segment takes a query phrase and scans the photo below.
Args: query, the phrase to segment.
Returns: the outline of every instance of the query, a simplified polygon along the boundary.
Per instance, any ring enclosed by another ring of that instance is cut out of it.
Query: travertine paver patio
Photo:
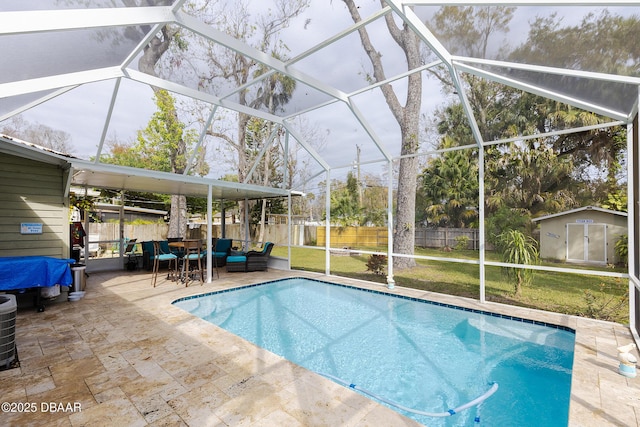
[[[187,288],[163,279],[155,289],[150,286],[150,274],[146,272],[124,272],[94,273],[87,279],[87,296],[79,302],[54,302],[41,314],[30,308],[19,310],[16,330],[20,368],[0,372],[0,388],[3,402],[30,403],[32,412],[5,412],[0,415],[1,425],[122,426],[150,425],[231,426],[407,426],[419,424],[350,390],[255,346],[170,304],[179,297],[290,276],[326,277],[306,273],[272,270],[267,272],[224,274],[209,284],[194,283]],[[576,345],[570,414],[570,426],[636,426],[640,419],[640,378],[630,379],[619,375],[616,347],[633,341],[629,330],[621,325],[489,303],[484,303],[397,287],[394,292],[569,326],[576,329]],[[384,290],[382,285],[331,277],[331,281]]]

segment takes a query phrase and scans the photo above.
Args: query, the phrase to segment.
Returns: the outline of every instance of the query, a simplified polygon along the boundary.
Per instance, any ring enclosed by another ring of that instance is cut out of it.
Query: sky
[[[69,132],[76,147],[75,155],[85,158],[94,155],[103,130],[114,86],[113,80],[82,86],[24,113],[25,120],[43,124]],[[333,167],[349,166],[355,159],[357,146],[364,147],[360,159],[366,162],[384,157],[370,140],[366,132],[343,103],[336,103],[302,115],[318,129],[325,145],[318,150]],[[364,73],[372,67],[363,51],[358,34],[354,33],[293,65],[296,69],[348,93],[366,85]],[[339,33],[351,25],[352,21],[342,1],[327,2],[311,1],[311,6],[280,35],[292,59],[320,42]],[[145,127],[155,110],[150,87],[123,79],[108,130],[108,138],[114,136],[126,140],[134,139],[137,131]],[[52,70],[64,70],[96,64],[100,59],[84,54],[96,50],[94,44],[103,33],[94,34],[94,40],[90,40],[90,33],[69,33],[60,34],[61,39],[52,45],[46,44],[39,48],[52,50],[38,68],[45,74]],[[399,128],[378,90],[354,96],[353,101],[367,119],[371,128],[390,155],[399,155]],[[390,38],[382,19],[368,27],[375,46],[382,54],[388,76],[403,72],[404,63],[403,54]],[[512,23],[512,32],[506,37],[512,45],[526,38],[531,12],[536,11],[570,13],[565,19],[567,23],[576,24],[583,14],[576,12],[577,8],[524,8],[520,7]],[[423,114],[429,118],[446,100],[434,81],[425,81],[423,93]],[[299,83],[300,100],[295,99],[290,107],[303,108],[311,104],[317,92]],[[121,56],[127,45],[107,38],[101,39],[114,57]],[[219,161],[212,169],[215,178],[234,172],[233,164]],[[0,48],[3,57],[15,57],[30,47],[24,44]],[[249,5],[252,19],[265,12],[270,2],[252,1]],[[359,2],[362,16],[366,16],[380,7],[377,0]],[[77,65],[66,63],[60,59],[65,55],[55,50],[59,47],[66,50],[81,49],[72,59]],[[19,9],[22,1],[4,0],[0,10]],[[64,43],[64,36],[77,38],[82,34],[87,39],[77,43]],[[30,0],[36,9],[57,1]],[[403,80],[393,82],[398,94],[402,93]],[[433,8],[419,8],[419,14],[426,17]],[[23,63],[15,61],[15,73]],[[183,71],[190,64],[181,64]]]

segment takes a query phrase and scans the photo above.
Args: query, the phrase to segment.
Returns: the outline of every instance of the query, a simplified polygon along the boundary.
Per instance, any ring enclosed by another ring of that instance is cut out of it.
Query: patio
[[[292,276],[326,277],[312,274],[271,269],[267,272],[230,274],[221,271],[220,278],[202,286],[196,283],[187,288],[160,279],[157,288],[151,288],[150,272],[120,272],[92,273],[87,282],[87,296],[80,301],[49,304],[43,314],[31,309],[19,309],[16,330],[20,368],[0,372],[0,387],[3,391],[3,402],[34,402],[34,412],[3,413],[3,425],[114,425],[271,426],[275,425],[310,426],[419,425],[395,412],[325,378],[306,370],[170,305],[176,298],[252,283]],[[619,374],[616,347],[633,341],[630,331],[621,325],[491,303],[485,303],[398,287],[390,291],[379,284],[329,277],[331,281],[388,291],[569,326],[576,329],[576,337],[570,418],[570,426],[631,426],[640,423],[640,378],[629,379]]]

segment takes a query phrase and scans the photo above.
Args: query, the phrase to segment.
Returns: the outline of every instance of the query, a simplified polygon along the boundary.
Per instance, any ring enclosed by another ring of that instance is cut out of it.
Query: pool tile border
[[[575,329],[566,326],[535,320],[528,319],[521,317],[502,314],[493,312],[454,305],[425,299],[390,293],[378,290],[370,289],[312,278],[299,276],[273,280],[215,291],[183,297],[172,301],[172,305],[178,302],[183,301],[250,288],[290,280],[302,279],[340,287],[349,288],[396,298],[459,310],[499,318],[556,329],[569,332],[575,334]]]

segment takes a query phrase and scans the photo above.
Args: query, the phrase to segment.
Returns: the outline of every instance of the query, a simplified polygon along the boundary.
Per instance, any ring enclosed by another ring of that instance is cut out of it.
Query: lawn
[[[626,279],[565,273],[536,271],[532,285],[524,286],[519,297],[514,295],[514,285],[504,273],[502,268],[487,266],[485,270],[486,284],[485,292],[487,300],[492,301],[562,313],[615,321],[624,324],[628,324],[628,285]],[[425,260],[417,260],[417,266],[409,270],[395,271],[394,278],[397,285],[407,287],[442,293],[479,299],[478,265],[453,262]],[[366,254],[350,255],[331,255],[331,274],[383,283],[386,283],[386,276],[373,274],[366,265],[370,255]],[[325,251],[303,248],[292,248],[292,269],[325,272]],[[478,251],[456,251],[448,253],[439,250],[418,248],[415,254],[442,257],[453,257],[465,259],[478,259]],[[276,246],[271,253],[276,256],[287,257],[287,248]],[[487,251],[487,260],[498,260],[498,255]],[[549,265],[566,267],[568,265],[548,263]],[[585,270],[590,267],[579,266]],[[624,271],[619,268],[613,271]]]

